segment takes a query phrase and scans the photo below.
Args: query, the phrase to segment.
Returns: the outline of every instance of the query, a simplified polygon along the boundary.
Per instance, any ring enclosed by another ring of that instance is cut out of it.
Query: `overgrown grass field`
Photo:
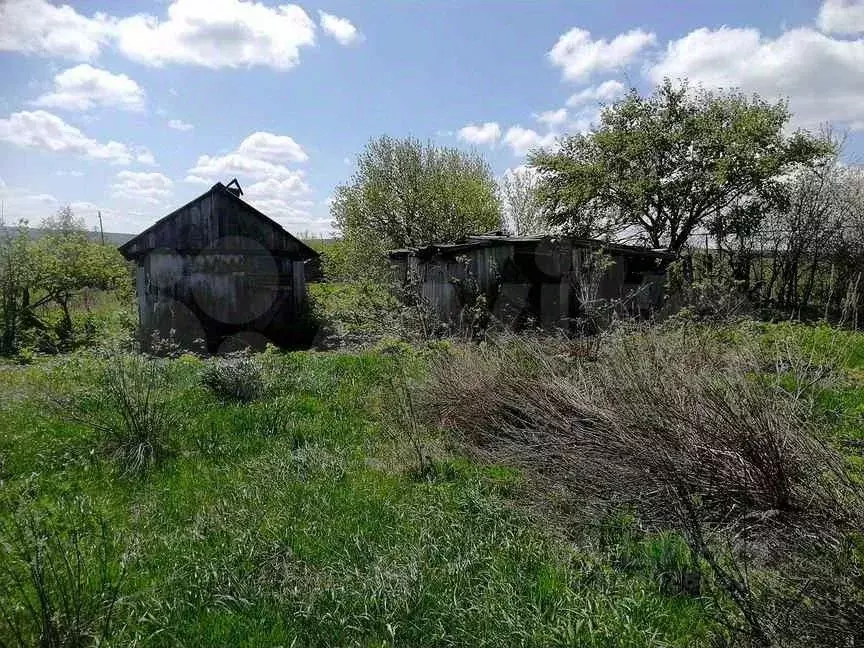
[[[94,428],[70,420],[63,396],[99,407],[102,373],[112,360],[88,352],[26,366],[0,367],[0,455],[2,459],[2,607],[7,617],[0,627],[0,645],[36,645],[40,619],[26,605],[40,606],[25,561],[41,551],[49,606],[59,628],[98,638],[100,645],[203,646],[691,645],[709,636],[700,601],[661,594],[656,575],[679,548],[675,538],[644,536],[628,526],[610,523],[595,543],[576,547],[557,538],[515,506],[522,482],[519,473],[448,456],[439,438],[435,472],[420,476],[408,447],[385,413],[395,380],[422,369],[422,359],[406,354],[291,353],[262,355],[267,386],[263,396],[249,404],[222,402],[201,384],[202,361],[189,356],[166,361],[164,402],[175,417],[167,457],[142,476],[123,475]],[[63,597],[85,599],[83,619],[61,618],[70,605]]]
[[[668,587],[669,576],[689,567],[688,550],[677,533],[647,530],[627,513],[583,522],[577,536],[545,521],[523,474],[514,468],[466,459],[440,430],[411,428],[396,401],[408,383],[425,378],[429,358],[447,350],[396,346],[360,353],[327,352],[265,353],[254,358],[264,383],[240,403],[220,396],[206,386],[207,362],[192,356],[161,360],[151,403],[167,423],[164,453],[143,471],[128,472],[102,429],[90,423],[115,402],[106,391],[117,359],[94,351],[42,359],[28,366],[0,365],[0,646],[58,645],[153,646],[707,646],[723,635],[710,599]],[[816,394],[819,410],[854,463],[864,409],[864,336],[843,333],[842,377]],[[788,339],[824,359],[835,358],[838,336],[829,329],[758,327],[727,329],[718,335],[731,345],[747,336],[767,345]]]

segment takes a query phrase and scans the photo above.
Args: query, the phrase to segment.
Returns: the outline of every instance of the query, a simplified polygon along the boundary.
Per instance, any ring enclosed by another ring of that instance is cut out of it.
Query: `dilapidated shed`
[[[170,340],[182,347],[218,352],[242,346],[263,347],[267,342],[286,347],[304,346],[311,336],[306,297],[305,262],[318,257],[316,252],[241,198],[242,191],[236,179],[226,185],[218,182],[206,192],[168,215],[119,248],[124,257],[136,263],[136,283],[141,339],[147,346],[155,340]]]
[[[490,312],[503,322],[517,326],[531,322],[547,328],[567,328],[584,313],[587,301],[605,300],[620,311],[639,316],[650,314],[662,305],[667,266],[675,258],[666,251],[559,236],[508,236],[496,232],[468,237],[458,242],[432,244],[418,248],[394,250],[389,253],[390,262],[399,281],[412,285],[423,299],[434,308],[442,319],[453,322],[462,316],[466,307],[482,295]]]

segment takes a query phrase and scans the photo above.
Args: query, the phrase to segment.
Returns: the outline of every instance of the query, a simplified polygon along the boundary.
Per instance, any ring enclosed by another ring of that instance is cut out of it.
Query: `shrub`
[[[110,640],[115,632],[113,620],[126,570],[116,538],[103,518],[89,510],[87,503],[76,502],[75,506],[55,512],[17,512],[0,522],[0,545],[3,549],[3,559],[0,563],[0,646],[59,648],[102,645]]]
[[[207,363],[202,372],[201,377],[202,383],[216,395],[221,400],[247,403],[255,400],[263,394],[265,385],[260,367],[252,358],[244,354],[238,354],[229,357],[214,359]]]
[[[425,420],[450,428],[472,453],[521,467],[546,494],[562,495],[582,515],[587,504],[606,511],[627,504],[649,523],[681,531],[694,558],[710,572],[723,609],[733,606],[737,613],[735,630],[758,642],[809,636],[827,617],[808,617],[789,610],[815,609],[813,600],[794,587],[807,581],[802,565],[809,565],[814,579],[837,600],[848,599],[855,586],[817,570],[808,554],[832,555],[846,533],[861,526],[860,497],[846,475],[842,458],[819,440],[793,390],[782,389],[775,379],[756,379],[763,362],[754,349],[723,347],[713,337],[688,329],[663,334],[652,332],[613,337],[594,363],[569,356],[566,344],[508,338],[496,345],[455,350],[434,363],[431,380],[416,396]],[[753,564],[772,576],[761,584],[747,576]],[[789,630],[778,621],[781,608],[784,616],[807,625]]]

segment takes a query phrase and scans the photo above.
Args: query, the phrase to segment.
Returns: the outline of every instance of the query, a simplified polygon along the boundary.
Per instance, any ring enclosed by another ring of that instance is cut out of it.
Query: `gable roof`
[[[137,257],[147,251],[159,246],[152,244],[152,234],[165,226],[173,219],[179,218],[183,214],[198,203],[211,196],[217,196],[234,203],[241,208],[242,212],[251,216],[273,232],[278,239],[283,239],[297,249],[299,258],[306,259],[317,258],[320,254],[286,230],[277,222],[264,214],[218,181],[207,191],[158,220],[152,225],[118,248],[122,255],[128,259]]]

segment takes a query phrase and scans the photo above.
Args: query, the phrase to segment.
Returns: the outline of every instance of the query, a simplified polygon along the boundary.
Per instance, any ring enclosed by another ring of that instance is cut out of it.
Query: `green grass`
[[[268,381],[267,396],[248,404],[223,404],[200,385],[201,362],[189,356],[169,361],[170,390],[164,395],[180,418],[167,460],[141,478],[123,477],[100,450],[98,434],[46,407],[45,392],[73,394],[96,384],[104,360],[82,353],[23,366],[0,366],[0,522],[60,509],[73,516],[83,500],[115,534],[126,568],[109,645],[354,646],[638,646],[707,644],[713,629],[700,600],[663,591],[664,574],[681,562],[678,540],[635,531],[632,525],[616,522],[578,543],[564,541],[516,505],[523,485],[518,472],[480,465],[439,451],[431,478],[418,479],[405,441],[385,428],[391,378],[423,369],[421,359],[400,353],[297,353],[260,355]],[[7,607],[16,596],[0,586]],[[0,561],[14,560],[4,551]]]

